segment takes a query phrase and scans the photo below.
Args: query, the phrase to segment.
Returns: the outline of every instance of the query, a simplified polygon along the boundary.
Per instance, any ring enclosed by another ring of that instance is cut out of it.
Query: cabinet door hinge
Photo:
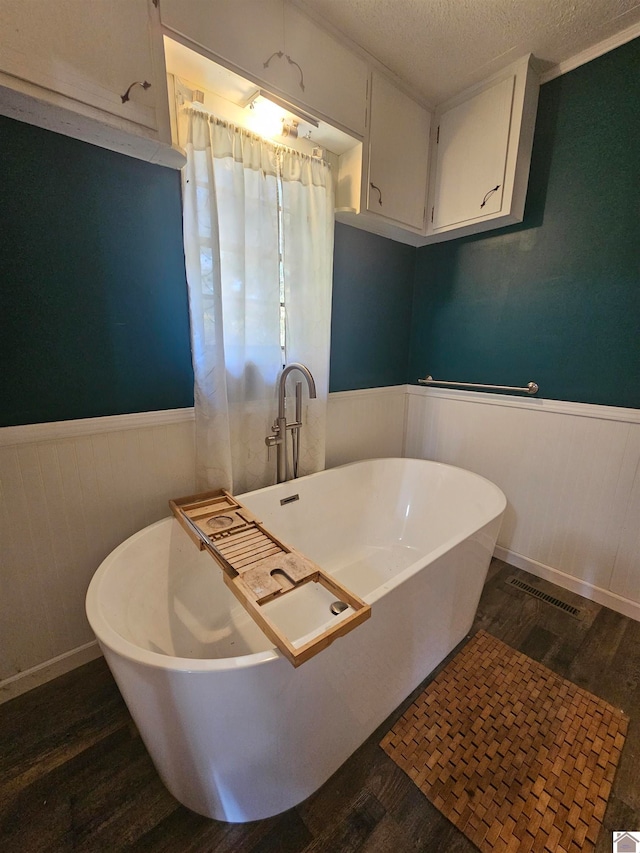
[[[436,144],[439,144],[440,126],[437,127],[436,140]]]
[[[366,82],[365,105],[365,128],[369,127],[368,126],[368,120],[369,98],[369,93],[370,81],[368,76]]]

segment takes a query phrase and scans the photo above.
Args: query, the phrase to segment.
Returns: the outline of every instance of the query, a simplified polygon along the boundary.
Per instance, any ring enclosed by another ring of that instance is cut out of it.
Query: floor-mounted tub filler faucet
[[[278,382],[278,415],[272,427],[272,435],[265,437],[265,442],[268,448],[276,446],[277,474],[277,482],[281,483],[290,479],[288,472],[287,431],[291,431],[292,459],[291,477],[296,478],[298,474],[300,447],[300,431],[303,425],[302,420],[302,381],[297,381],[295,388],[295,420],[287,424],[286,415],[286,380],[290,373],[297,370],[306,378],[310,398],[316,398],[316,388],[314,379],[308,368],[300,363],[292,363],[284,367]]]

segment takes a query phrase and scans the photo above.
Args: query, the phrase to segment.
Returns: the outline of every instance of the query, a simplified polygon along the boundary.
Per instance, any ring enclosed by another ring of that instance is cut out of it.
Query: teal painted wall
[[[191,406],[193,397],[186,286],[181,231],[180,173],[121,155],[0,116],[0,426],[12,425]]]
[[[331,336],[330,391],[340,391],[403,384],[406,380],[413,287],[415,249],[379,236],[337,223],[335,230],[334,271]]]
[[[177,173],[0,116],[0,366],[0,426],[5,426],[193,406],[193,377],[190,354],[188,310],[181,230],[180,177]],[[331,389],[340,390],[405,383],[408,353],[415,249],[346,226],[336,225],[331,372]]]
[[[523,385],[532,380],[540,383],[539,397],[629,407],[640,406],[640,38],[608,54],[542,86],[524,223],[492,233],[425,247],[417,251],[413,313],[408,382],[430,373],[436,378],[474,382]]]
[[[636,40],[542,87],[525,221],[522,225],[417,250],[344,225],[336,225],[330,388],[337,391],[414,382],[428,371],[440,378],[506,384],[538,381],[542,397],[640,408],[640,237],[638,225],[640,40]],[[179,173],[0,117],[0,426],[189,406],[193,404],[193,381],[189,346],[188,313],[181,231]]]

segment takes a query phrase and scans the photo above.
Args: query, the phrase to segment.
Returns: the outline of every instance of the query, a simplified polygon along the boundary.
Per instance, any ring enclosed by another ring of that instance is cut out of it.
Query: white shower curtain
[[[315,377],[318,398],[307,403],[301,440],[300,474],[324,468],[324,446],[328,385],[333,244],[333,191],[330,170],[324,162],[273,144],[195,108],[185,107],[180,114],[180,144],[187,152],[187,164],[183,170],[184,240],[190,310],[195,389],[197,483],[199,488],[226,488],[237,494],[275,482],[275,450],[269,461],[265,441],[277,414],[276,383],[284,362],[299,361],[307,365]],[[281,290],[285,297],[286,351],[281,350]]]

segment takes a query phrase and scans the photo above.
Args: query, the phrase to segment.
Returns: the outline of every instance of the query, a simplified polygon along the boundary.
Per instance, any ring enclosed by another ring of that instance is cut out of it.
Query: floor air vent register
[[[583,613],[579,608],[575,607],[555,596],[550,595],[535,587],[511,575],[505,582],[506,584],[514,587],[538,599],[559,609],[576,618],[582,618]]]

